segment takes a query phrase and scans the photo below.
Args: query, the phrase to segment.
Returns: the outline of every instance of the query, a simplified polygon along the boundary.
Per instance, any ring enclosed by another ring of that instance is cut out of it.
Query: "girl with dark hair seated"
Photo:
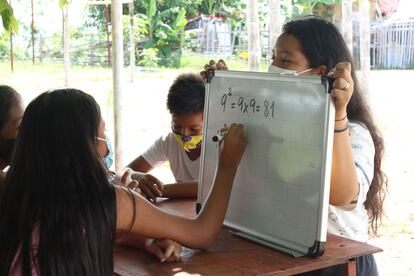
[[[173,260],[179,258],[180,246],[171,240],[192,248],[204,248],[210,245],[221,227],[225,215],[234,177],[245,148],[243,125],[233,124],[223,140],[213,187],[204,207],[196,218],[188,219],[162,211],[138,194],[124,187],[111,184],[108,180],[106,168],[101,159],[106,153],[105,146],[100,139],[105,133],[99,107],[93,97],[79,90],[71,89],[62,89],[43,93],[29,104],[23,117],[13,159],[6,177],[4,196],[0,204],[0,275],[113,275],[113,245],[117,238],[130,234],[156,239],[147,243],[150,252],[165,251],[156,255],[163,260]]]

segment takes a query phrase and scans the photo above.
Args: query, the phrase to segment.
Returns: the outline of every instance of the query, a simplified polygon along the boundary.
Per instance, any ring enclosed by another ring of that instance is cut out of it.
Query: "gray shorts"
[[[368,256],[363,256],[355,258],[356,264],[356,276],[377,276],[379,275],[375,259],[373,255],[366,255]],[[343,266],[335,266],[329,268],[318,270],[300,274],[298,275],[305,276],[331,276],[344,275],[345,272]]]

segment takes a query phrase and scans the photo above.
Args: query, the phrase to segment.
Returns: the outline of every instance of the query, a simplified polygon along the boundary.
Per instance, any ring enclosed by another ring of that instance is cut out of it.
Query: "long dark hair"
[[[11,87],[6,85],[0,85],[0,134],[3,128],[8,121],[10,117],[10,110],[21,102],[21,98],[19,94]],[[15,139],[4,139],[0,136],[0,160],[4,162],[7,166],[10,162],[11,158],[14,147]]]
[[[330,22],[319,17],[311,16],[289,22],[283,26],[283,32],[293,36],[299,41],[302,46],[302,51],[308,60],[311,68],[316,68],[322,65],[327,66],[327,72],[334,68],[337,63],[342,62],[350,62],[352,66],[351,74],[354,82],[354,92],[347,107],[347,112],[349,120],[362,123],[367,127],[372,137],[375,148],[374,167],[374,176],[369,189],[366,200],[364,204],[369,216],[371,228],[375,234],[383,213],[383,203],[387,189],[387,179],[385,175],[381,170],[382,159],[384,152],[384,142],[381,134],[375,124],[368,104],[358,81],[353,60],[346,44],[342,36],[336,27]]]
[[[40,275],[113,275],[113,246],[116,224],[116,208],[114,187],[108,182],[104,168],[95,145],[98,129],[101,118],[99,107],[91,96],[79,90],[73,89],[61,89],[43,93],[30,103],[25,112],[16,145],[15,154],[6,178],[5,192],[0,204],[0,275],[8,275],[15,257],[23,275],[31,275],[31,262],[36,262]],[[32,243],[36,243],[37,237],[39,242],[37,252],[33,256]]]

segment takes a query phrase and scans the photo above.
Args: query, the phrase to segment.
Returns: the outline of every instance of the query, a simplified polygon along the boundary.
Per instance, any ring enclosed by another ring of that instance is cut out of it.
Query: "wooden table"
[[[355,257],[372,254],[383,250],[374,246],[333,235],[328,235],[325,252],[322,257],[314,258],[303,257],[294,258],[283,253],[243,239],[231,234],[227,228],[223,227],[216,240],[207,250],[196,250],[183,248],[180,261],[172,263],[162,263],[157,259],[142,250],[125,247],[116,247],[114,259],[115,274],[124,276],[135,275],[174,275],[178,276],[191,275],[291,275],[328,267],[336,265],[343,265],[350,276],[355,274]],[[158,206],[173,213],[179,214],[186,217],[195,217],[195,200],[166,200],[158,204]]]

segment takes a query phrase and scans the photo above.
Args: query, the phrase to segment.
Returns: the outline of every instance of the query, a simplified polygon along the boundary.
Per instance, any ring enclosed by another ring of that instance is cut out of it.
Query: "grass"
[[[44,91],[51,88],[62,87],[64,84],[64,76],[63,65],[60,63],[45,63],[43,64],[37,63],[33,66],[30,60],[22,61],[18,60],[14,62],[14,72],[11,71],[10,62],[6,60],[0,61],[0,83],[10,85],[24,94],[30,94],[29,98],[37,94],[35,91]],[[191,72],[196,73],[200,72],[211,59],[218,61],[221,57],[215,56],[197,55],[185,52],[182,57],[180,68],[147,68],[135,67],[135,78],[145,79],[152,78],[166,78],[172,75]],[[69,76],[70,86],[80,88],[88,88],[90,83],[99,82],[111,82],[112,78],[112,68],[105,68],[85,66],[72,66],[70,67]],[[244,71],[249,70],[247,62],[239,58],[231,57],[224,59],[230,69]],[[124,80],[129,81],[130,72],[128,68],[124,68]],[[112,84],[109,83],[105,90],[108,89],[112,93]],[[266,65],[262,63],[261,68],[262,72],[266,70]]]
[[[216,61],[223,59],[229,67],[233,70],[245,71],[250,70],[247,61],[237,57],[224,57],[204,55],[200,55],[184,53],[182,57],[181,64],[181,68],[191,69],[195,71],[202,69],[207,62],[212,59]],[[261,62],[260,70],[265,71],[267,67],[267,63]]]

